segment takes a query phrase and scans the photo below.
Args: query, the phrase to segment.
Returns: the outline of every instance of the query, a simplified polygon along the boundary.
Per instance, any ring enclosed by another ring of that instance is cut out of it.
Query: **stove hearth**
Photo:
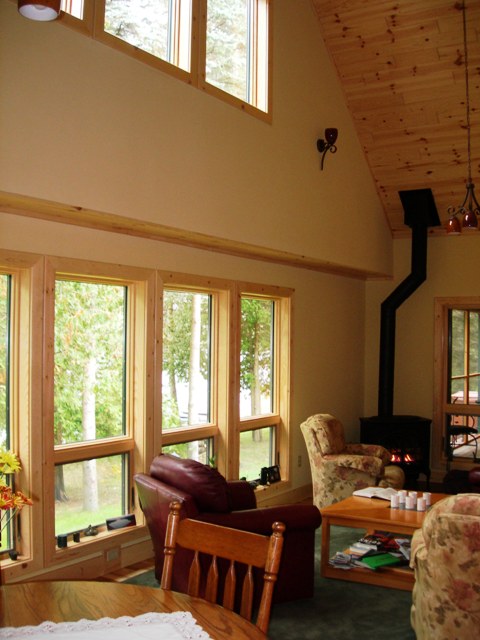
[[[406,474],[406,489],[416,489],[420,473],[425,476],[427,488],[428,490],[430,479],[430,432],[431,420],[417,416],[403,415],[395,415],[393,416],[377,416],[360,419],[361,430],[360,442],[368,444],[378,444],[383,446],[391,452],[391,463],[400,466]]]

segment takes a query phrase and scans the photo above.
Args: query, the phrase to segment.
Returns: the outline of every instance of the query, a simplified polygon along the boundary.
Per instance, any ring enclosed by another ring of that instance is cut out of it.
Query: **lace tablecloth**
[[[0,638],[4,638],[32,640],[103,640],[107,637],[116,640],[211,640],[210,636],[198,625],[190,612],[157,613],[153,612],[134,617],[124,616],[116,619],[108,618],[103,618],[99,620],[81,620],[74,622],[64,622],[60,623],[44,622],[37,626],[12,627],[0,628]]]

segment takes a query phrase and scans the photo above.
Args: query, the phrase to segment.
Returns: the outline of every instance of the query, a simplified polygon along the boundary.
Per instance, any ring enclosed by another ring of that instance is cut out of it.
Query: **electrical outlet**
[[[302,465],[302,456],[300,455],[298,455],[297,464],[298,467],[301,467]]]
[[[117,546],[117,548],[113,548],[106,551],[106,561],[108,562],[112,562],[118,560],[120,555],[120,550]]]

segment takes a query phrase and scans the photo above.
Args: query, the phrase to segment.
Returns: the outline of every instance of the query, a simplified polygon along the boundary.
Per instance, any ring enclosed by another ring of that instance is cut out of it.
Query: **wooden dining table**
[[[2,628],[35,625],[48,621],[56,623],[77,621],[82,619],[93,620],[104,618],[117,618],[123,616],[138,616],[148,612],[167,613],[182,611],[190,612],[198,625],[214,640],[233,638],[237,640],[264,640],[268,637],[252,623],[221,606],[209,603],[204,600],[173,591],[122,583],[85,581],[40,581],[0,586],[0,639],[2,635]]]

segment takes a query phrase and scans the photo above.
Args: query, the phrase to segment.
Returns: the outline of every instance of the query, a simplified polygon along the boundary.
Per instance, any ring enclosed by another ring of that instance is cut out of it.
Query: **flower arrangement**
[[[21,490],[13,491],[11,486],[5,485],[4,476],[18,472],[21,468],[17,455],[11,452],[0,448],[0,533],[9,523],[12,519],[24,506],[33,504],[32,500],[25,495]],[[9,512],[7,517],[4,520],[4,515]]]

